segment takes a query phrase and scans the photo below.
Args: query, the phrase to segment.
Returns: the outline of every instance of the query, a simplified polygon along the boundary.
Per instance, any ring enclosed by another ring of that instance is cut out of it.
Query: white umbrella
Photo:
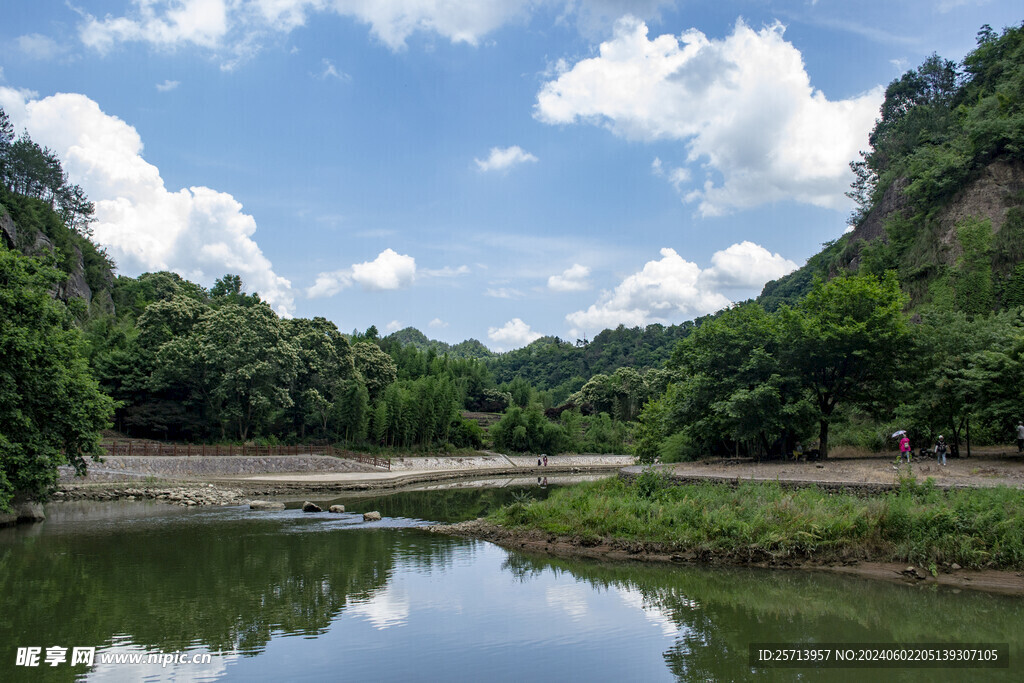
[[[895,438],[906,434],[906,430],[899,430],[893,433],[891,438]]]

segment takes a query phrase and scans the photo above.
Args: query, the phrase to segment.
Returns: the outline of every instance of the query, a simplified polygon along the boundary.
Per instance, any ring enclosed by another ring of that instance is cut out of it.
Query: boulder
[[[250,502],[250,509],[255,510],[281,510],[285,509],[285,504],[280,502],[263,501],[259,500],[254,500]]]
[[[372,511],[363,514],[363,521],[377,521],[381,520],[381,514],[377,511]]]
[[[345,513],[345,505],[331,505],[329,508],[329,512],[334,513]]]
[[[308,513],[322,512],[322,508],[313,503],[309,501],[305,501],[302,506],[302,511]]]

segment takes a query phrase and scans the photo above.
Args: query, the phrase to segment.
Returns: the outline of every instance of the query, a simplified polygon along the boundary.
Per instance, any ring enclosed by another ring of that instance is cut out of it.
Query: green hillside
[[[959,66],[935,55],[888,86],[879,118],[870,136],[870,147],[852,167],[857,177],[849,194],[858,204],[849,222],[853,230],[825,248],[798,271],[765,286],[759,302],[771,311],[784,303],[793,304],[809,291],[815,275],[828,279],[842,273],[896,273],[914,311],[936,308],[978,314],[1024,305],[1024,46],[1024,30],[1020,27],[1007,29],[1000,35],[986,25],[978,34],[978,46]]]

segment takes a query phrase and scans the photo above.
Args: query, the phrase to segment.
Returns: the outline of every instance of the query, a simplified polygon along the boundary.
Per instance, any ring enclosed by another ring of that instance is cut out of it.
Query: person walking
[[[946,460],[947,446],[942,435],[940,435],[934,448],[934,451],[936,455],[938,464],[942,466],[946,466]]]
[[[1017,425],[1016,430],[1018,453],[1024,452],[1024,421],[1019,420]]]
[[[911,460],[911,455],[912,451],[910,446],[910,442],[908,437],[905,433],[899,441],[899,451],[901,460],[905,457],[907,463],[909,464]]]

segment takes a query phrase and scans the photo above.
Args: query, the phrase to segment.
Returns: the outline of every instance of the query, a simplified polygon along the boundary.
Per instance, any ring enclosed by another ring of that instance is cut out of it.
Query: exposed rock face
[[[76,258],[74,267],[69,275],[68,280],[60,286],[60,298],[66,301],[72,298],[79,298],[84,299],[87,304],[91,302],[92,298],[92,291],[85,279],[84,263],[81,251],[75,246],[74,251]]]
[[[345,505],[332,505],[328,508],[330,513],[345,513]]]
[[[322,512],[322,508],[313,503],[309,501],[304,502],[302,507],[302,511],[309,513]]]
[[[263,511],[268,510],[285,510],[285,504],[280,502],[254,500],[250,502],[250,509]]]
[[[956,235],[956,226],[968,218],[987,219],[991,222],[993,232],[998,233],[1006,220],[1008,210],[1021,201],[1015,199],[1024,189],[1024,163],[1017,161],[1000,161],[989,164],[979,176],[964,186],[948,203],[937,216],[940,229],[939,239],[948,247],[943,251],[942,260],[952,264],[962,253]],[[904,194],[908,182],[902,178],[896,180],[886,191],[881,200],[854,231],[851,237],[852,243],[861,240],[867,242],[877,239],[888,240],[884,226],[889,220],[908,208],[909,204]],[[858,266],[859,252],[841,267],[854,268]]]
[[[381,520],[381,514],[376,511],[372,511],[363,514],[363,521],[377,521]]]
[[[6,245],[10,249],[17,249],[18,237],[17,227],[12,218],[7,213],[0,210],[0,238]]]

